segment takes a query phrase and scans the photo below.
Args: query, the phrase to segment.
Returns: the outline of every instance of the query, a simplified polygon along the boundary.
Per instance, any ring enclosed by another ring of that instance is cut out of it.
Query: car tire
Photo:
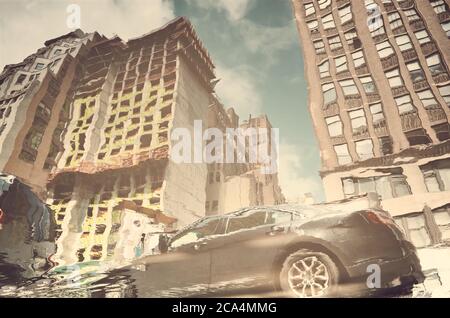
[[[336,294],[339,278],[339,270],[335,263],[327,254],[306,249],[301,249],[289,255],[283,263],[280,273],[280,284],[281,290],[285,296],[298,298],[307,297],[330,297]]]

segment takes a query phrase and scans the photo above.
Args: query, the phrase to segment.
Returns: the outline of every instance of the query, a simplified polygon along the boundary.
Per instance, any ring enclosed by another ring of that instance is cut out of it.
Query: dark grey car
[[[375,210],[352,212],[335,212],[319,206],[295,206],[255,207],[220,216],[206,217],[179,231],[168,240],[166,252],[162,243],[163,254],[139,258],[134,264],[116,272],[129,280],[137,297],[172,297],[232,293],[250,289],[279,291],[284,295],[297,297],[342,296],[346,286],[360,285],[367,288],[366,280],[370,274],[370,287],[382,290],[393,287],[410,289],[412,285],[423,281],[423,276],[415,248],[405,237],[402,232],[386,212]]]

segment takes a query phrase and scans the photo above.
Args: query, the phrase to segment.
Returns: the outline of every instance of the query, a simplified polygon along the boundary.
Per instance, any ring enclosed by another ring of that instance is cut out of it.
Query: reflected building
[[[419,247],[450,241],[450,132],[449,128],[450,108],[450,78],[449,74],[450,52],[450,20],[449,1],[440,0],[292,0],[293,6],[302,45],[305,62],[305,76],[308,81],[309,107],[321,151],[322,167],[320,172],[324,185],[327,201],[336,201],[370,192],[377,192],[381,199],[383,208],[390,212],[404,229],[410,239]]]
[[[269,177],[259,174],[257,164],[228,164],[225,170],[218,164],[214,166],[206,163],[175,163],[168,156],[174,143],[169,136],[176,127],[186,129],[194,136],[194,120],[203,121],[205,128],[219,124],[212,119],[221,117],[227,127],[239,127],[239,119],[232,109],[226,111],[214,92],[215,78],[213,62],[188,20],[184,18],[176,18],[164,26],[140,37],[123,42],[119,37],[107,38],[97,33],[87,34],[78,30],[48,41],[45,46],[19,64],[6,66],[0,77],[0,170],[14,175],[27,184],[45,200],[54,213],[56,224],[57,253],[51,259],[60,264],[94,261],[109,261],[120,262],[150,251],[155,238],[146,234],[184,226],[206,215],[226,212],[243,206],[281,203],[283,199],[275,173]],[[246,125],[270,125],[266,116],[251,119]],[[240,190],[236,193],[236,183],[240,183]],[[239,192],[241,200],[235,200]]]

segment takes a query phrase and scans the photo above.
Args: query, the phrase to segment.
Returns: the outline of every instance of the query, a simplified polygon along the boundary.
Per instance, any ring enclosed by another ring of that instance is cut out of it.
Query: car
[[[231,294],[236,295],[247,290],[274,291],[289,297],[335,297],[344,295],[347,286],[361,286],[369,291],[397,289],[410,290],[414,284],[423,282],[424,278],[415,247],[406,239],[404,234],[387,212],[373,209],[351,212],[328,210],[325,206],[282,205],[278,206],[246,208],[233,213],[206,217],[180,230],[170,237],[162,236],[160,243],[161,254],[141,257],[128,266],[114,272],[116,276],[127,280],[134,290],[134,295],[140,297],[184,297]],[[114,281],[114,275],[109,275],[109,283]]]

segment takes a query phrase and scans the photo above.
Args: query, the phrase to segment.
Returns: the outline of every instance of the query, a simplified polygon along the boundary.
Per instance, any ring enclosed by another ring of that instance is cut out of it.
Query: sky
[[[325,200],[318,172],[320,168],[320,156],[307,105],[307,84],[304,77],[303,60],[290,0],[14,0],[0,0],[0,69],[5,65],[19,62],[42,46],[45,40],[70,32],[66,22],[70,14],[67,10],[70,4],[80,5],[81,29],[86,32],[97,31],[109,37],[117,34],[124,40],[139,36],[161,26],[177,16],[184,16],[189,18],[216,65],[216,74],[221,80],[215,89],[226,107],[234,107],[241,119],[247,119],[250,113],[254,116],[265,113],[275,128],[280,128],[280,156],[279,179],[284,194],[290,200],[295,200],[308,192],[312,193],[317,201]]]

